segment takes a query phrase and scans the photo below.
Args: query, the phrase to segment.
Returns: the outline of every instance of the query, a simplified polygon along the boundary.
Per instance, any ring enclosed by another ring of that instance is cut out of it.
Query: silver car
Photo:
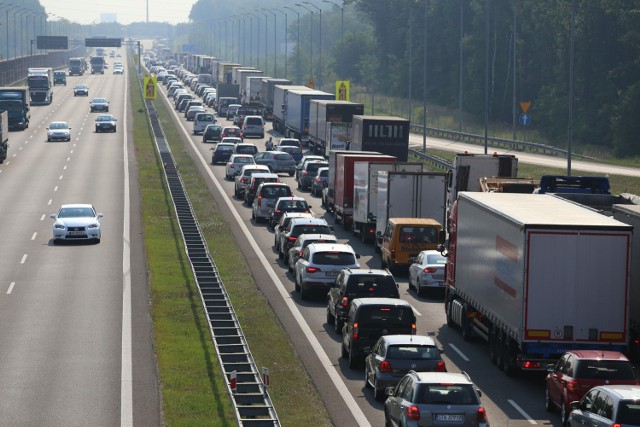
[[[51,214],[50,217],[55,220],[53,225],[52,236],[54,244],[66,240],[92,240],[99,244],[101,237],[100,219],[104,215],[101,213],[97,213],[94,207],[89,204],[66,204],[61,206],[57,214]]]
[[[295,172],[295,162],[293,158],[290,154],[284,152],[264,151],[266,152],[261,152],[255,155],[256,164],[266,165],[274,173],[288,173],[289,176],[293,176]]]
[[[422,296],[427,290],[444,289],[446,259],[441,253],[436,250],[427,250],[420,252],[409,267],[409,280],[408,287],[415,289],[418,296]]]
[[[326,234],[303,234],[298,236],[297,240],[289,250],[288,263],[287,261],[289,273],[294,271],[295,264],[302,255],[307,246],[312,243],[338,243],[337,239],[334,235]]]
[[[384,404],[385,426],[394,426],[417,427],[424,425],[421,420],[430,420],[429,425],[434,427],[465,426],[489,427],[489,422],[486,411],[480,402],[481,392],[476,387],[466,373],[434,372],[420,372],[410,371],[399,382],[394,389],[390,387],[385,390],[388,397]]]
[[[292,194],[290,187],[284,183],[263,182],[258,188],[252,205],[252,218],[256,223],[269,218],[277,200],[281,197],[290,197]]]
[[[568,418],[569,427],[581,426],[606,427],[612,426],[629,427],[640,427],[640,386],[624,385],[595,386],[578,402],[571,402],[570,406],[572,410]]]
[[[269,171],[266,166],[252,164],[242,166],[240,173],[236,175],[235,180],[234,195],[238,198],[243,198],[245,190],[249,184],[253,173],[268,173]]]

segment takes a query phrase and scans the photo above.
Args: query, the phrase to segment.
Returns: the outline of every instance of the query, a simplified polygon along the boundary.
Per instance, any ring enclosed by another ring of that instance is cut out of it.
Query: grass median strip
[[[152,299],[151,306],[163,401],[164,420],[167,425],[234,425],[234,418],[198,294],[186,257],[168,192],[165,187],[161,163],[155,152],[151,133],[146,121],[140,89],[132,76],[132,99],[135,122],[136,157],[140,170],[140,184],[143,206],[143,224]],[[251,351],[259,367],[268,367],[271,379],[270,393],[282,425],[331,425],[327,413],[291,342],[265,298],[257,288],[246,261],[196,166],[193,162],[168,110],[160,100],[155,100],[155,106],[203,233],[223,280],[250,346]]]

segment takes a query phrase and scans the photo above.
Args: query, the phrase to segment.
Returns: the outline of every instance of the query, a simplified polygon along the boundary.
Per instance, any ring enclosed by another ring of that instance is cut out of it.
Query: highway
[[[0,167],[2,198],[0,205],[0,254],[0,426],[33,426],[56,425],[75,426],[160,425],[159,397],[151,339],[151,323],[148,311],[148,294],[139,215],[139,197],[130,128],[126,75],[111,76],[109,69],[105,75],[67,77],[67,86],[55,86],[53,104],[31,107],[31,126],[26,131],[10,133],[9,157]],[[92,203],[102,214],[102,242],[54,245],[51,239],[53,219],[49,218],[64,203]],[[100,96],[110,99],[110,112],[118,118],[118,133],[95,134],[94,126],[95,113],[89,113],[89,99]],[[71,142],[46,142],[46,128],[52,120],[68,121],[72,129]],[[74,97],[72,88],[77,82],[89,85],[89,97]]]
[[[227,219],[252,269],[258,285],[281,320],[324,402],[335,425],[384,426],[383,404],[374,400],[371,391],[364,388],[364,369],[349,370],[345,359],[340,358],[340,338],[326,322],[326,303],[322,295],[311,301],[302,301],[294,290],[293,278],[275,252],[273,234],[263,223],[255,224],[249,208],[233,196],[233,182],[224,179],[224,165],[210,165],[212,144],[203,144],[201,136],[191,135],[192,123],[185,120],[182,113],[174,116],[186,142],[196,156],[199,168],[210,183],[212,194],[218,204],[225,207]],[[432,335],[443,349],[448,371],[467,371],[484,394],[483,400],[493,426],[560,425],[559,415],[547,413],[544,408],[544,374],[526,374],[519,378],[509,378],[490,363],[486,345],[482,342],[465,342],[458,332],[447,327],[441,297],[419,298],[414,291],[408,291],[407,276],[396,276],[400,286],[401,297],[411,303],[418,318],[417,333]],[[345,232],[339,225],[335,225],[335,233],[341,242],[350,243],[361,256],[360,265],[379,269],[380,260],[373,247],[362,243],[349,232]],[[297,189],[294,179],[281,174],[281,180],[288,183],[295,194],[305,197],[312,206],[316,216],[325,218],[333,226],[333,218],[320,207],[320,199]],[[253,142],[263,151],[265,139],[248,139],[244,142]],[[223,118],[217,118],[223,126],[232,124]],[[277,142],[278,135],[269,131]]]

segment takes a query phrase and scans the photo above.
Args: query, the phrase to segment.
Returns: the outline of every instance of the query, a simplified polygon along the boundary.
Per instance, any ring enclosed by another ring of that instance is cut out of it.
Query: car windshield
[[[72,208],[62,208],[58,214],[58,218],[66,218],[87,217],[94,217],[95,215],[94,211],[90,208],[78,207]]]
[[[620,402],[617,416],[615,422],[620,424],[627,425],[636,425],[640,419],[640,402],[631,400],[625,400]]]
[[[440,358],[438,349],[434,346],[422,345],[416,345],[404,344],[402,345],[393,345],[388,348],[386,353],[386,357],[391,359],[406,360],[436,360]]]
[[[102,98],[96,98],[91,102],[96,103],[106,103],[107,101],[106,99]]]
[[[84,85],[77,85],[76,84],[75,89],[85,89],[88,87]]]
[[[49,129],[66,129],[68,128],[68,124],[67,123],[59,122],[55,122],[50,124]]]
[[[282,153],[284,154],[274,154],[274,159],[279,160],[291,160],[291,155],[286,153]]]
[[[213,121],[213,115],[211,114],[201,114],[203,113],[196,115],[196,119],[199,121],[205,122],[209,122]]]
[[[479,404],[477,397],[473,390],[472,384],[424,384],[419,387],[414,403],[421,403],[443,405],[475,405]]]
[[[614,380],[632,380],[636,379],[633,368],[631,363],[627,361],[603,360],[581,360],[577,367],[574,378],[589,379]]]
[[[329,251],[325,252],[318,252],[313,255],[313,263],[323,265],[339,265],[339,266],[355,264],[355,256],[351,253],[347,252],[333,251]]]
[[[103,122],[112,121],[114,117],[106,115],[102,115],[96,118],[97,123],[98,122]]]

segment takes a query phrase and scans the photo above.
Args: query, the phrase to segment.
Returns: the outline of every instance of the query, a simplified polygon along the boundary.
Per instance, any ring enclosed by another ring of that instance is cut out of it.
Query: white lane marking
[[[25,264],[26,260],[28,256],[28,254],[24,254],[20,262],[20,264]]]
[[[470,361],[470,359],[459,349],[453,344],[449,344],[458,355],[465,361]]]
[[[420,312],[412,305],[410,304],[412,308],[412,310],[416,316],[422,316]]]
[[[66,164],[63,168],[63,170],[67,170],[67,166]]]
[[[37,236],[37,232],[34,232],[31,239],[32,241],[35,240],[36,236]]]
[[[49,199],[48,204],[49,205],[53,204],[52,203],[52,199]]]
[[[12,291],[15,285],[15,282],[11,282],[7,291],[7,294],[11,294]]]
[[[63,179],[63,175],[60,175],[59,178],[59,180],[62,180]]]
[[[527,420],[530,424],[537,425],[537,422],[530,417],[520,406],[515,403],[515,401],[508,399],[507,401]]]
[[[67,160],[67,162],[70,161],[71,157],[68,157]]]
[[[309,325],[278,276],[268,261],[247,227],[242,220],[233,204],[213,172],[207,161],[198,149],[182,122],[178,121],[179,125],[205,169],[211,180],[218,189],[229,209],[233,214],[234,218],[246,237],[280,294],[283,300],[296,320],[302,331],[320,360],[320,362],[348,408],[350,408],[352,414],[359,426],[371,426],[355,398],[351,394],[337,371],[338,363],[331,360],[328,356]]]
[[[5,165],[9,165],[10,163],[10,161],[6,161],[5,164]]]
[[[124,213],[123,224],[123,296],[121,352],[121,427],[133,427],[132,356],[131,291],[131,275],[130,266],[131,262],[130,245],[130,205],[128,159],[128,155],[127,122],[125,121],[123,136],[124,168],[124,204],[123,209]],[[128,82],[125,82],[125,93],[123,105],[124,117],[127,118],[128,92]]]
[[[55,186],[54,188],[54,192],[56,192],[58,190],[58,186]]]
[[[19,151],[23,149],[22,145],[20,148],[19,146]]]
[[[40,221],[43,221],[45,219],[46,215],[44,213],[41,217]]]
[[[70,154],[73,154],[74,150],[70,150]],[[74,145],[75,147],[75,144]]]
[[[15,158],[17,155],[17,153],[14,153],[12,157]]]

